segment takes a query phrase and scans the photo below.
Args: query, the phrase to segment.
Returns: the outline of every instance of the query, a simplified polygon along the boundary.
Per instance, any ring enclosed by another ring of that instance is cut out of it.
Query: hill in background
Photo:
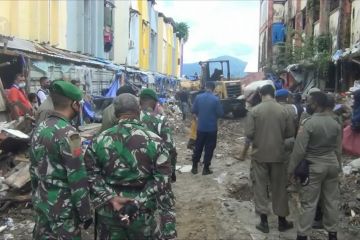
[[[238,78],[243,77],[247,74],[244,71],[247,64],[247,62],[243,61],[240,59],[230,56],[223,56],[212,59],[208,59],[211,60],[217,61],[222,60],[229,60],[230,62],[230,73],[231,73],[230,77],[233,78]],[[201,75],[201,70],[198,62],[194,63],[183,64],[183,75],[192,76],[193,76],[195,72],[199,75]],[[219,63],[217,67],[214,63],[210,70],[210,73],[212,73],[215,67],[220,69],[220,65]],[[224,72],[224,76],[228,73]]]

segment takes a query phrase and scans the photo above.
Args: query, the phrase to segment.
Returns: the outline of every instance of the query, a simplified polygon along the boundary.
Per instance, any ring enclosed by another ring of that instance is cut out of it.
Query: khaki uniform
[[[284,107],[279,104],[274,99],[264,100],[265,101],[253,108],[248,117],[246,129],[246,137],[252,140],[252,153],[251,174],[254,190],[255,209],[258,214],[269,214],[267,187],[270,182],[273,210],[276,215],[284,217],[289,214],[288,199],[286,188],[287,178],[285,164],[285,152],[284,139],[294,136],[294,125],[292,120]]]
[[[281,102],[279,102],[285,109],[288,115],[288,117],[292,119],[294,123],[294,131],[296,131],[296,126],[298,126],[298,116],[295,109],[293,105]],[[285,160],[286,164],[289,162],[290,158],[293,148],[295,140],[295,139],[296,138],[293,137],[285,139]],[[287,165],[286,168],[287,170]]]
[[[103,110],[102,117],[102,124],[100,132],[102,132],[118,124],[118,120],[115,115],[115,111],[114,106],[115,105],[111,104]]]
[[[326,230],[330,232],[336,232],[338,223],[339,187],[338,175],[340,170],[341,134],[341,128],[339,124],[331,113],[316,113],[304,121],[299,130],[290,162],[288,171],[291,175],[301,160],[305,159],[309,161],[309,184],[301,188],[300,192],[301,212],[299,216],[298,235],[307,236],[312,228],[312,224],[319,199],[321,197],[324,216],[323,224]]]
[[[47,97],[45,101],[40,105],[36,113],[35,112],[35,117],[37,125],[45,120],[54,110],[54,106],[51,97]]]

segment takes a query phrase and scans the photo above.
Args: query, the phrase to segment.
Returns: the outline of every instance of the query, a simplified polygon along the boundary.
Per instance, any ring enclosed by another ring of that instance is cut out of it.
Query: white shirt
[[[37,91],[37,95],[40,101],[39,105],[40,104],[42,104],[46,99],[48,95],[45,91],[46,90],[40,89]]]

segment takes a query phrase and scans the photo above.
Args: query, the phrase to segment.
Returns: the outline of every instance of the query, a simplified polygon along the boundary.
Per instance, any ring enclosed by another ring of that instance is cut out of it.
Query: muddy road
[[[183,240],[290,240],[297,238],[295,229],[285,233],[278,233],[277,228],[277,217],[273,215],[269,216],[270,234],[264,234],[256,230],[255,226],[259,220],[254,211],[253,198],[249,179],[250,159],[241,162],[235,158],[239,155],[244,142],[243,132],[244,120],[233,120],[229,119],[220,121],[218,143],[211,166],[214,174],[205,176],[201,175],[202,166],[197,176],[187,172],[181,173],[187,166],[191,167],[191,151],[186,148],[189,123],[184,124],[178,119],[169,119],[173,125],[178,152],[178,165],[183,168],[177,172],[177,181],[173,187],[177,200],[176,204],[178,239]],[[352,239],[360,239],[360,201],[356,200],[356,194],[360,193],[359,176],[353,174],[346,177],[343,181],[341,191],[342,195],[339,239],[343,240]],[[1,216],[0,227],[7,224],[10,217],[13,222],[12,227],[8,227],[0,233],[0,239],[9,239],[26,240],[30,239],[33,226],[33,213],[30,206],[17,205],[2,213]],[[323,230],[315,230],[311,239],[322,240],[327,239],[327,233]],[[290,201],[291,211],[290,220],[295,221],[297,210],[294,199]],[[93,238],[93,228],[83,233],[83,239],[89,240]]]

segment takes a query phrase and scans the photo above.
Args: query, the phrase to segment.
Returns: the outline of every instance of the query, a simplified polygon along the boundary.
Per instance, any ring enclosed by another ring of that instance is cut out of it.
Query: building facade
[[[175,21],[158,12],[154,9],[155,1],[151,0],[46,0],[1,0],[0,5],[0,34],[46,44],[53,47],[94,57],[113,61],[117,64],[133,67],[140,70],[156,72],[166,75],[179,77],[180,61],[181,56],[180,47],[180,40],[174,31]]]
[[[346,78],[346,74],[344,70],[350,66],[355,72],[354,77],[357,78],[358,74],[359,64],[352,65],[357,62],[356,48],[360,41],[360,0],[260,0],[260,7],[259,51],[259,70],[279,68],[279,56],[284,55],[284,49],[289,49],[293,53],[301,48],[306,50],[306,46],[312,43],[314,47],[309,55],[313,58],[317,52],[325,51],[330,55],[329,59],[328,73],[323,82],[319,84],[316,76],[313,76],[315,84],[320,87],[339,90],[340,79]],[[281,63],[288,66],[300,64],[293,57],[291,61],[287,59]],[[301,64],[310,59],[303,58]],[[320,49],[324,46],[325,49]]]

